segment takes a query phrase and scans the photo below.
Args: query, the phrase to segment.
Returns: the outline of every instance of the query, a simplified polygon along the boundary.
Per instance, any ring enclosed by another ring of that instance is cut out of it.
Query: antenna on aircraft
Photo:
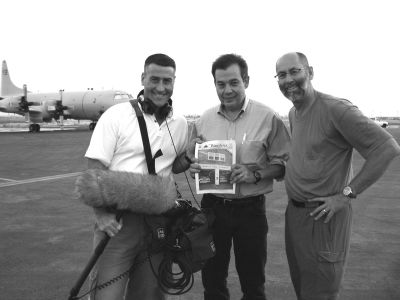
[[[56,110],[58,107],[58,112],[60,113],[60,117],[59,115],[61,125],[59,126],[61,126],[61,130],[65,129],[64,128],[63,119],[64,121],[64,114],[63,110],[64,110],[62,106],[63,95],[64,89],[60,89],[59,91],[60,95],[60,103],[57,103],[56,101]],[[61,112],[60,109],[60,105],[61,107]]]

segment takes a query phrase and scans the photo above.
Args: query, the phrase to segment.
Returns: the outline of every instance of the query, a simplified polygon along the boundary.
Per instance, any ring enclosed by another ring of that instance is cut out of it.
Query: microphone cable
[[[189,181],[186,171],[182,172],[184,173],[188,187],[193,198],[195,202],[199,208],[201,207],[197,200],[195,196],[192,188]],[[176,148],[171,132],[168,124],[167,117],[165,120],[166,124],[169,134],[174,150],[177,156],[178,158],[179,156],[179,155]],[[182,167],[182,163],[179,161],[178,161],[180,164]]]
[[[179,244],[179,237],[177,237],[175,246],[168,242],[165,243],[164,256],[160,264],[157,273],[155,270],[151,258],[150,251],[148,251],[148,258],[152,271],[158,282],[160,289],[165,293],[171,295],[180,295],[188,292],[193,287],[194,279],[193,271],[190,266],[187,260],[186,255],[188,249],[182,248]]]

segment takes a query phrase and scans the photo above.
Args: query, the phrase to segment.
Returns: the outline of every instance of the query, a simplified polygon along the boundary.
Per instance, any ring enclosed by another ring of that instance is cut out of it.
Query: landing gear
[[[40,125],[38,124],[30,124],[29,127],[29,132],[40,132]]]
[[[96,125],[96,124],[97,123],[93,122],[89,124],[89,130],[92,131],[93,131]]]

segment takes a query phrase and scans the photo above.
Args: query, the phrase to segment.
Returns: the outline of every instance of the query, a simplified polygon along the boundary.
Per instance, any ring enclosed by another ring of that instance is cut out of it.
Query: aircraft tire
[[[29,132],[40,132],[40,125],[38,124],[30,124],[29,127]]]

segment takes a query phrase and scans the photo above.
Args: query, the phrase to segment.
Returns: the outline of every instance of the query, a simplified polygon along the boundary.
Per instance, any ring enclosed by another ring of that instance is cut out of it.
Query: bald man
[[[356,197],[380,178],[394,158],[400,154],[400,147],[391,135],[361,113],[359,109],[348,100],[335,97],[316,91],[311,82],[315,74],[304,54],[296,52],[283,55],[276,63],[276,76],[280,90],[294,105],[289,113],[290,129],[292,137],[290,156],[286,166],[285,184],[289,200],[286,212],[285,234],[286,250],[292,282],[298,299],[305,300],[327,300],[337,299],[344,272],[348,252],[352,218],[352,201],[357,201]],[[352,156],[354,148],[364,157],[365,162],[359,173],[353,176],[352,167]]]

